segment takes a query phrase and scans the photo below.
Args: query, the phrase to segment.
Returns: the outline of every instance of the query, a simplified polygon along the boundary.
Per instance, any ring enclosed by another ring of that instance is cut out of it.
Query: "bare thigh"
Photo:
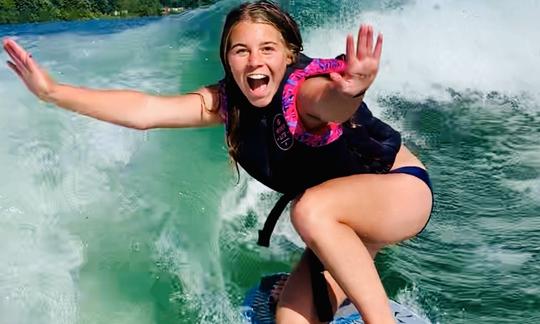
[[[330,219],[350,226],[360,238],[374,259],[379,249],[386,245],[398,242],[414,236],[423,228],[429,217],[432,201],[431,192],[425,183],[411,175],[403,174],[394,174],[376,175],[369,174],[351,176],[331,180],[310,189],[294,204],[291,215],[294,226],[305,241],[316,240],[317,228],[321,228],[324,236],[324,227],[316,224],[322,220],[322,224]],[[305,255],[290,277],[281,295],[277,311],[277,323],[318,323],[312,299],[312,292],[308,265]],[[325,272],[330,292],[330,299],[334,309],[343,302],[346,296],[329,272]]]
[[[324,228],[323,224],[329,221],[335,221],[350,226],[362,240],[365,244],[380,244],[384,245],[399,242],[414,236],[425,226],[431,212],[432,200],[431,191],[425,183],[416,177],[406,174],[394,173],[396,174],[364,174],[332,179],[307,190],[293,206],[291,214],[291,219],[295,228],[305,242],[309,244],[311,240],[316,240],[317,228]]]

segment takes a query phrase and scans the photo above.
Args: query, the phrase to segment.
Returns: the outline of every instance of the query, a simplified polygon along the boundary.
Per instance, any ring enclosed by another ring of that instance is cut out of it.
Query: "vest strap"
[[[330,322],[333,318],[333,311],[329,296],[326,280],[323,273],[325,268],[319,259],[311,249],[307,249],[310,272],[310,277],[311,281],[313,302],[320,322]]]
[[[286,193],[281,196],[271,211],[266,220],[262,229],[258,232],[259,234],[257,244],[261,246],[268,247],[270,243],[270,239],[276,224],[283,211],[289,202],[293,200],[298,194],[296,193]]]

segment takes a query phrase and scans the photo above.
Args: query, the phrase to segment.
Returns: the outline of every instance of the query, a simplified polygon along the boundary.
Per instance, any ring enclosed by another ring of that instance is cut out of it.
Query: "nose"
[[[249,56],[249,60],[248,62],[250,66],[256,67],[262,64],[262,57],[260,53],[257,52],[259,51],[253,51]]]

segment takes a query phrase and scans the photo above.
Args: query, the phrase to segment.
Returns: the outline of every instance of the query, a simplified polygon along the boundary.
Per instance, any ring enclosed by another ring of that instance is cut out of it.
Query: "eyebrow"
[[[272,45],[276,45],[279,43],[272,41],[267,41],[262,43],[258,46]],[[237,43],[230,47],[230,51],[231,50],[237,47],[246,47],[248,46],[242,43]]]

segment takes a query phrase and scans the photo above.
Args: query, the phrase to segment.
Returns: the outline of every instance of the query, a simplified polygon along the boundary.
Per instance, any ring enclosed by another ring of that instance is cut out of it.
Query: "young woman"
[[[285,194],[273,210],[260,238],[261,245],[267,245],[273,224],[288,201],[292,199],[291,220],[298,233],[309,248],[279,293],[275,320],[279,323],[317,323],[328,318],[321,310],[325,305],[314,305],[330,293],[332,312],[348,296],[368,323],[394,323],[386,295],[372,260],[382,247],[413,237],[425,227],[431,211],[432,193],[425,167],[401,142],[399,133],[372,116],[362,99],[378,72],[383,40],[379,34],[374,44],[372,26],[361,25],[355,47],[352,35],[346,38],[346,56],[333,60],[311,59],[301,54],[302,42],[298,27],[289,15],[268,0],[253,3],[245,3],[232,10],[227,17],[221,40],[220,53],[226,77],[217,84],[204,87],[194,93],[167,97],[154,96],[134,91],[94,90],[57,83],[14,40],[6,39],[2,43],[11,60],[8,65],[37,97],[72,111],[105,121],[136,129],[172,127],[198,127],[225,123],[230,156],[251,175],[271,188]],[[325,283],[317,283],[317,267],[322,261]]]

